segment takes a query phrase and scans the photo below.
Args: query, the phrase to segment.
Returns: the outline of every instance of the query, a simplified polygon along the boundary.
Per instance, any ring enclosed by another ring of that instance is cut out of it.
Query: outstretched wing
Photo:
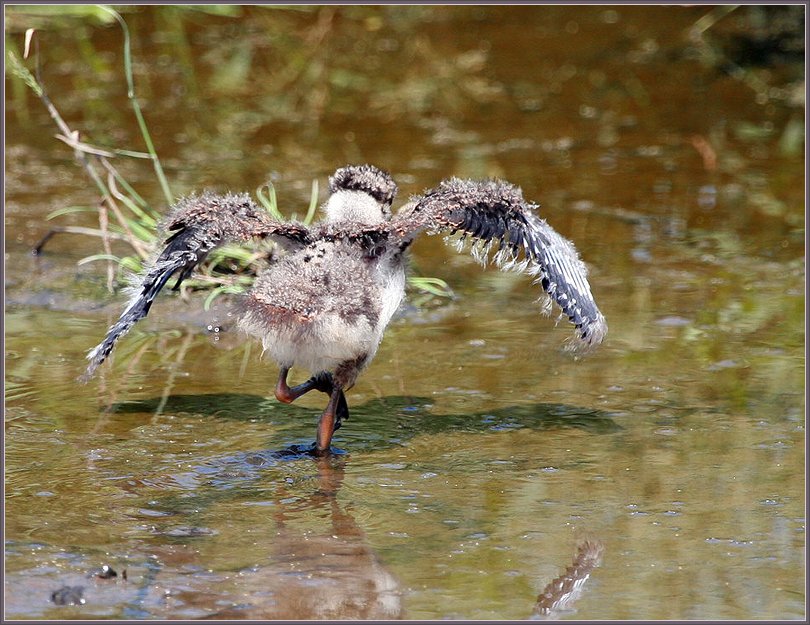
[[[606,322],[593,297],[587,278],[587,269],[573,245],[533,212],[536,206],[525,201],[519,188],[506,182],[494,180],[480,182],[452,178],[412,200],[393,219],[390,226],[393,234],[407,243],[424,230],[433,233],[444,231],[462,232],[462,245],[467,236],[477,240],[471,251],[477,259],[485,263],[494,245],[499,248],[493,259],[497,266],[505,270],[516,269],[532,275],[552,300],[557,303],[576,328],[580,347],[592,347],[601,343],[607,331]]]
[[[132,298],[116,323],[110,327],[104,340],[88,353],[89,364],[81,379],[86,382],[110,354],[119,338],[128,332],[135,323],[146,316],[155,298],[174,273],[179,272],[175,290],[205,258],[209,252],[221,244],[246,241],[255,238],[270,238],[282,240],[289,245],[306,244],[309,240],[309,230],[301,224],[275,221],[255,204],[247,194],[218,195],[208,192],[182,199],[173,209],[163,224],[163,229],[172,233],[165,241],[166,247],[142,275],[139,283],[133,290]]]

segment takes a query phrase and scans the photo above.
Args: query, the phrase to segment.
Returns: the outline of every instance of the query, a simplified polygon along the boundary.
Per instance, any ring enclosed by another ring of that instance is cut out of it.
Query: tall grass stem
[[[156,151],[135,93],[133,74],[132,70],[130,36],[128,27],[120,14],[108,6],[100,5],[101,9],[111,14],[118,22],[122,29],[124,36],[124,66],[128,90],[127,94],[136,117],[142,135],[166,200],[167,205],[171,206],[175,200]]]

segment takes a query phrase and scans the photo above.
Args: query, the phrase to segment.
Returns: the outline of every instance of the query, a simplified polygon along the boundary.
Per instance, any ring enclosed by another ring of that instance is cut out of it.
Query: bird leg
[[[323,374],[311,377],[310,379],[294,387],[289,387],[287,383],[287,376],[289,371],[289,367],[281,367],[278,382],[275,391],[275,397],[280,401],[284,403],[290,403],[299,397],[312,390],[319,390],[330,395],[333,389],[333,387],[330,374]]]
[[[288,387],[287,378],[289,367],[281,367],[278,381],[275,391],[276,398],[283,403],[290,403],[299,397],[312,390],[318,390],[331,396],[327,406],[319,421],[318,432],[316,443],[317,453],[324,454],[329,448],[333,434],[340,428],[344,419],[348,420],[349,416],[348,406],[343,389],[335,386],[330,373],[321,373],[294,387]]]
[[[328,453],[334,432],[340,427],[341,417],[348,417],[348,409],[343,391],[340,387],[335,387],[330,395],[329,401],[319,420],[317,434],[315,452],[319,455],[324,455]]]

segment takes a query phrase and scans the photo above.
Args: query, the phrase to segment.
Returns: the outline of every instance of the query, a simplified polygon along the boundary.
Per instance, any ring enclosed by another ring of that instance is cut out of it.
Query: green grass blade
[[[143,265],[139,258],[134,256],[127,256],[120,259],[119,264],[122,269],[138,274],[143,270]]]
[[[215,288],[207,297],[204,303],[204,310],[209,310],[211,305],[217,297],[223,294],[240,294],[244,292],[245,288],[237,283],[232,285],[223,285]]]
[[[91,255],[83,258],[78,261],[77,264],[80,265],[86,264],[91,262],[104,261],[112,261],[120,264],[121,259],[115,255],[107,254],[97,254],[95,255]]]
[[[134,220],[129,220],[128,224],[130,231],[142,241],[153,246],[157,244],[157,239],[156,234],[153,228],[149,228]]]
[[[118,22],[122,29],[124,36],[124,65],[128,91],[128,97],[136,117],[143,138],[152,160],[155,171],[167,202],[170,206],[173,202],[173,196],[159,159],[135,93],[132,67],[130,35],[128,27],[121,15],[108,6],[100,5],[100,8],[111,14]]]
[[[257,187],[256,194],[261,204],[269,214],[279,221],[285,221],[284,217],[280,212],[278,208],[277,199],[275,188],[271,181]],[[266,186],[268,192],[266,195],[263,190]]]
[[[454,294],[451,288],[445,281],[438,278],[419,276],[413,276],[408,278],[408,284],[412,287],[439,297],[451,298]]]
[[[118,171],[115,167],[111,167],[110,170],[117,183],[128,193],[130,197],[142,207],[146,209],[149,209],[148,203],[143,199]]]
[[[94,207],[82,206],[70,206],[55,210],[50,213],[46,216],[46,220],[51,220],[64,215],[73,214],[83,212],[95,212],[98,210]]]
[[[311,192],[310,203],[304,220],[304,224],[309,225],[313,221],[318,204],[319,183],[317,179],[313,179],[312,183]]]

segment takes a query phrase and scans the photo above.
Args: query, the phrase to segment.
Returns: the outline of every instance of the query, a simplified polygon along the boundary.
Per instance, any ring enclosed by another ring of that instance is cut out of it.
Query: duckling
[[[484,264],[490,259],[502,270],[517,270],[530,275],[547,295],[546,310],[555,302],[575,327],[574,348],[589,349],[603,342],[608,326],[592,295],[586,269],[573,244],[535,214],[536,206],[526,201],[518,187],[501,180],[477,181],[451,178],[407,202],[395,215],[391,210],[398,188],[389,173],[368,164],[341,167],[329,179],[330,196],[323,207],[324,219],[312,225],[275,220],[246,194],[218,195],[208,191],[179,200],[162,225],[168,234],[164,249],[142,274],[131,300],[102,342],[88,353],[89,364],[81,380],[87,382],[112,351],[117,341],[148,313],[155,298],[173,274],[178,274],[175,291],[214,248],[225,243],[267,238],[278,243],[285,252],[258,275],[252,288],[243,299],[239,325],[244,332],[257,338],[280,369],[274,397],[286,404],[314,389],[330,396],[319,421],[313,450],[316,455],[328,455],[333,435],[349,414],[345,393],[374,358],[386,328],[404,298],[409,247],[420,233],[461,233],[460,250],[467,238],[473,239],[472,254]],[[291,367],[303,367],[313,374],[308,380],[291,388],[286,381]]]

